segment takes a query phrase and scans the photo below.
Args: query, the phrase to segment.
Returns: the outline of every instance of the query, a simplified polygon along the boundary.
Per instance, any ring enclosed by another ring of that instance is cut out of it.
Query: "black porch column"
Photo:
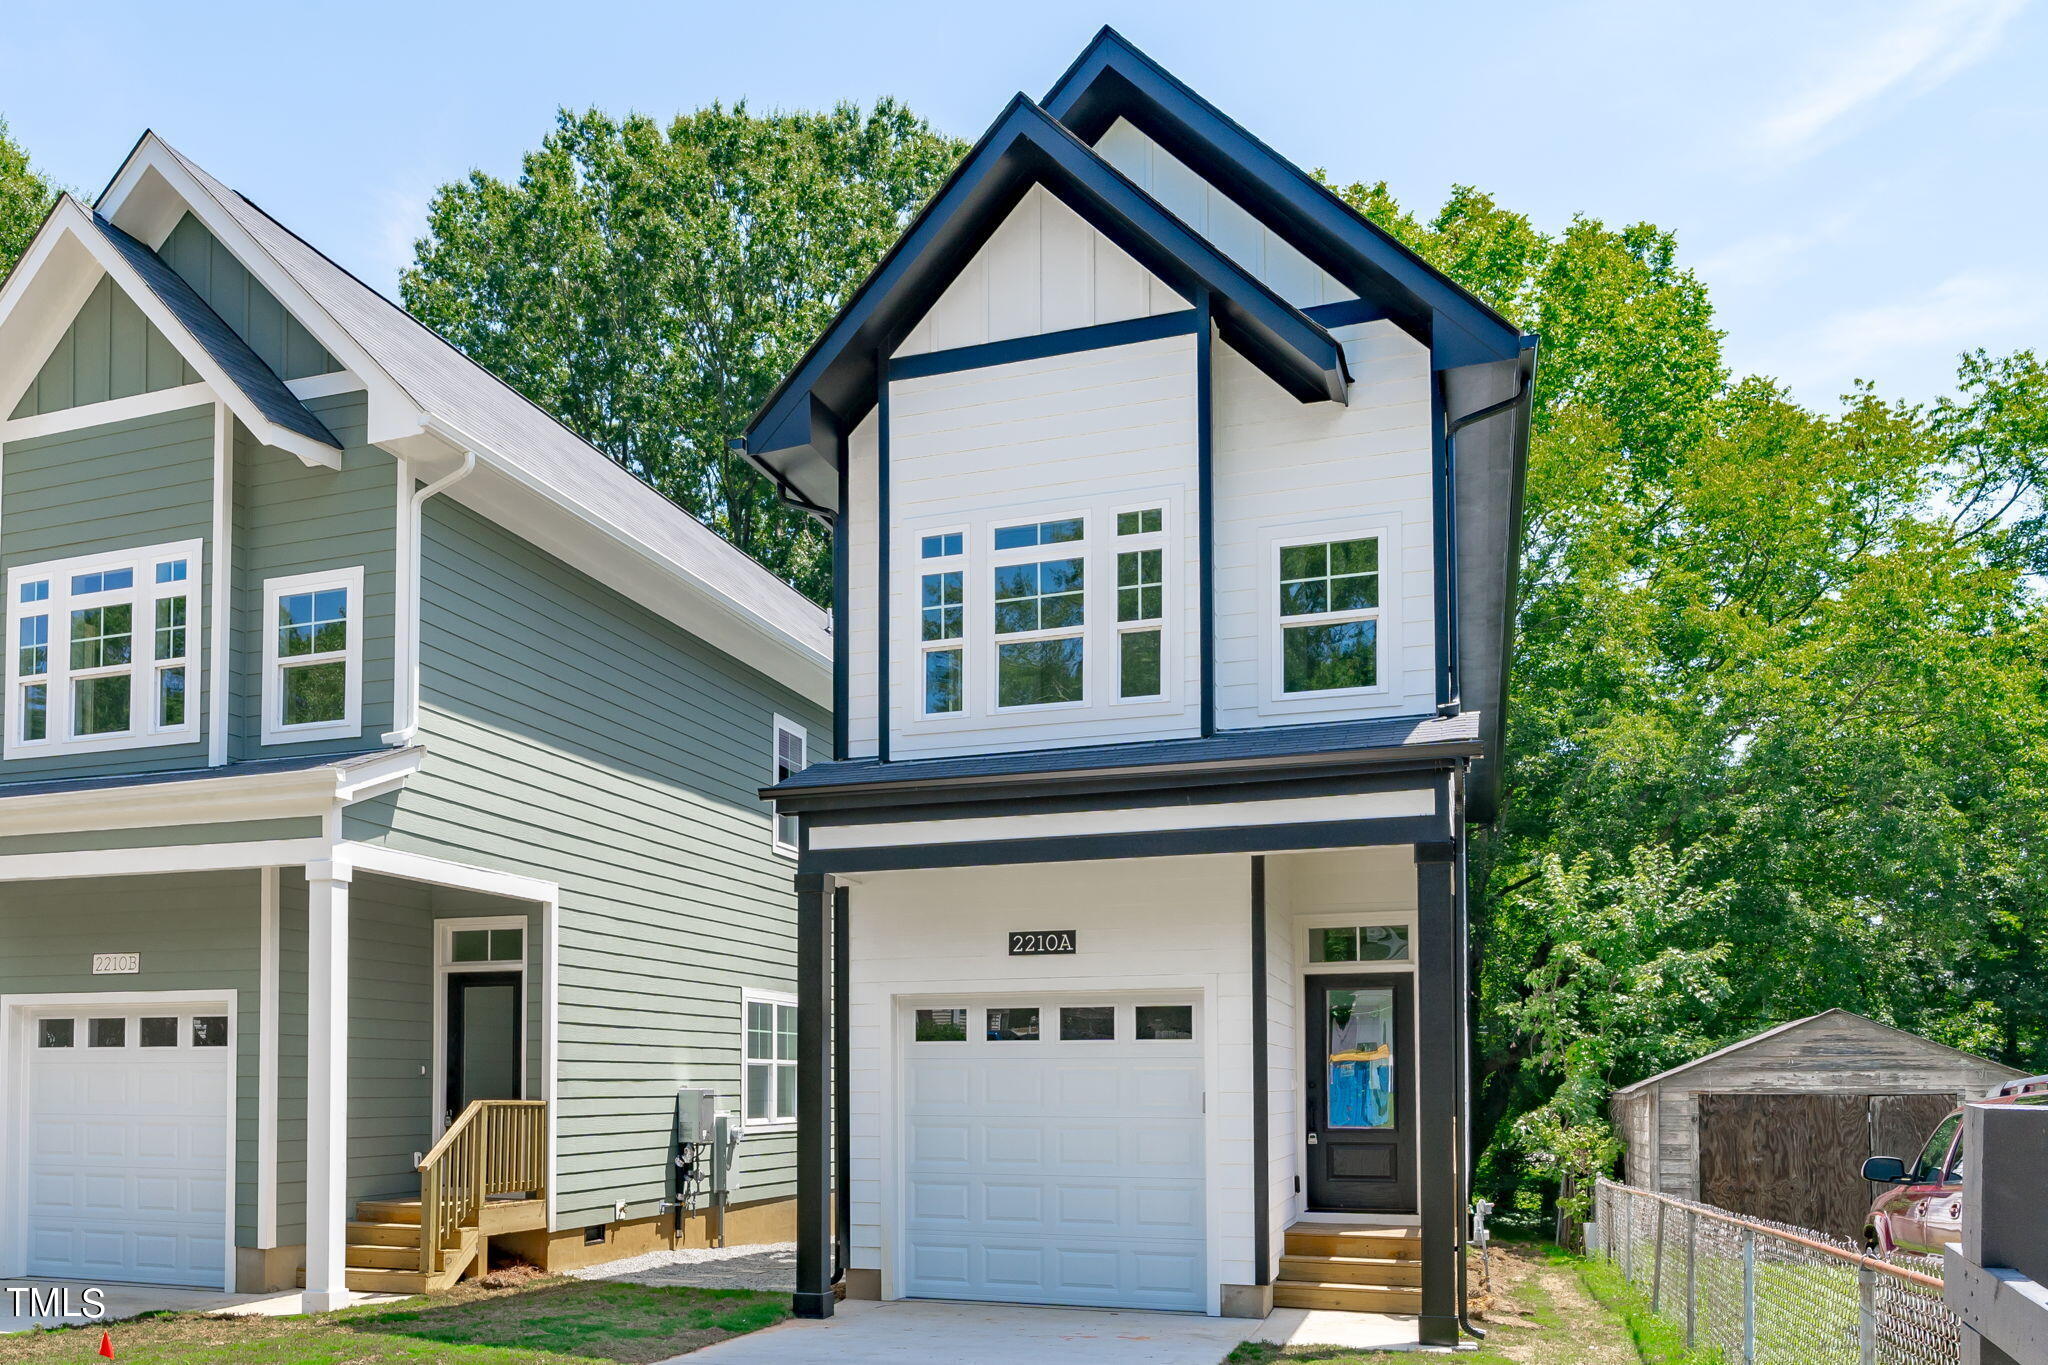
[[[797,901],[798,1051],[797,1234],[796,1290],[791,1308],[796,1317],[821,1318],[832,1316],[833,1212],[831,1074],[832,1005],[830,916],[825,875],[800,872],[795,880]]]
[[[1461,1215],[1455,1152],[1461,1009],[1458,963],[1459,947],[1455,908],[1456,845],[1446,842],[1416,845],[1417,891],[1416,966],[1418,1195],[1422,1242],[1420,1341],[1425,1344],[1455,1344],[1459,1336],[1457,1220]]]

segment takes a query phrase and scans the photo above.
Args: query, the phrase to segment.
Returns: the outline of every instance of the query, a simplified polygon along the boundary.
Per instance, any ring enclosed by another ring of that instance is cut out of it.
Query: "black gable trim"
[[[844,433],[851,430],[875,403],[878,357],[889,354],[1031,187],[1039,184],[1191,301],[1207,290],[1220,331],[1232,346],[1302,401],[1341,400],[1348,382],[1342,349],[1329,333],[1199,236],[1027,98],[1019,94],[978,143],[750,423],[744,439],[750,459],[814,504],[830,507],[837,496],[829,468],[839,462]]]
[[[141,277],[146,285],[271,423],[339,450],[342,444],[232,328],[167,263],[141,242],[96,213],[91,221]]]
[[[1105,26],[1043,99],[1045,110],[1092,145],[1118,117],[1124,117],[1361,296],[1380,302],[1403,328],[1433,348],[1436,369],[1513,358],[1521,349],[1518,329],[1199,95],[1114,30]]]

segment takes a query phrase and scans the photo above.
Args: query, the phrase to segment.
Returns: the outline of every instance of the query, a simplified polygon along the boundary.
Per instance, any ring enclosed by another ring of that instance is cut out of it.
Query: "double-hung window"
[[[944,532],[921,537],[919,628],[923,714],[936,716],[962,713],[965,705],[965,535],[961,532]]]
[[[1085,519],[1080,516],[996,527],[993,534],[992,597],[996,706],[1000,709],[1080,703],[1085,698]]]
[[[774,783],[779,785],[807,767],[807,730],[802,726],[778,715],[773,718],[774,745],[772,769]],[[772,842],[776,852],[792,857],[798,855],[799,825],[797,816],[777,811],[771,814]]]
[[[744,1045],[744,1120],[746,1127],[793,1124],[797,1116],[797,1001],[788,994],[745,991],[742,996]]]
[[[1163,622],[1165,613],[1163,510],[1156,507],[1119,512],[1116,518],[1116,543],[1119,698],[1125,700],[1157,698],[1163,694],[1162,657]]]
[[[1278,548],[1279,689],[1282,696],[1370,689],[1379,687],[1380,541],[1375,535],[1279,544]]]
[[[267,744],[355,736],[361,734],[363,568],[356,567],[270,579],[265,582],[263,650],[262,741]]]
[[[198,708],[187,701],[197,682],[199,611],[195,591],[202,543],[196,540],[17,567],[7,575],[8,631],[14,646],[7,660],[8,711],[4,753],[16,757],[190,742],[198,738]]]

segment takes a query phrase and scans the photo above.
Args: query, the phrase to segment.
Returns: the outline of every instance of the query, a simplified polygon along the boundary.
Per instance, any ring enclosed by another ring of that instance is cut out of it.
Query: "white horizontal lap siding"
[[[1195,534],[1196,446],[1195,338],[1181,336],[895,382],[890,391],[891,630],[891,753],[896,757],[989,752],[1033,744],[1089,744],[1193,734],[1198,724],[1198,542]],[[1079,514],[1087,516],[1087,701],[1079,706],[996,712],[992,705],[993,648],[987,633],[992,594],[991,542],[996,525]],[[1125,703],[1116,698],[1115,512],[1142,506],[1163,506],[1167,529],[1166,625],[1162,667],[1169,688],[1162,702]],[[966,711],[945,717],[924,717],[918,623],[921,536],[947,529],[965,533],[964,594],[968,616]]]
[[[1207,240],[1289,302],[1302,307],[1347,300],[1356,296],[1229,197],[1125,120],[1119,119],[1106,130],[1094,147],[1099,154]]]
[[[850,650],[848,674],[848,757],[874,757],[878,748],[878,639],[875,607],[878,569],[878,538],[876,532],[879,415],[872,410],[849,437],[846,523],[848,539],[848,638],[842,646]],[[822,747],[812,752],[813,760],[823,755]]]
[[[1069,997],[1098,992],[1106,1003],[1147,991],[1201,992],[1198,1013],[1207,1051],[1208,1234],[1218,1283],[1251,1283],[1250,862],[1246,857],[1219,856],[909,872],[865,876],[851,888],[849,968],[852,1266],[883,1270],[901,1181],[901,1044],[892,1021],[899,996],[974,1005],[1006,993],[1021,1004],[1033,993]],[[1006,934],[1024,929],[1074,929],[1078,950],[1069,957],[1009,957]],[[899,1292],[891,1265],[885,1272],[885,1292]]]
[[[1349,405],[1297,403],[1223,344],[1215,350],[1216,614],[1217,724],[1224,729],[1430,712],[1435,706],[1433,519],[1428,353],[1390,323],[1374,322],[1337,329],[1354,377]],[[1270,563],[1276,538],[1345,537],[1362,532],[1381,534],[1380,691],[1362,695],[1277,699],[1271,670],[1277,639],[1276,581]]]
[[[894,352],[906,356],[1130,319],[1187,308],[1188,302],[1039,185],[1029,191]]]

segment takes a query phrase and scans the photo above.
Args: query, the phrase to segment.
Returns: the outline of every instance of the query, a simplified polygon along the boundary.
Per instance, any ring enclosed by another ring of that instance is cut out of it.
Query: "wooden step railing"
[[[494,1195],[523,1193],[532,1198],[546,1197],[546,1102],[521,1100],[478,1100],[470,1103],[418,1165],[421,1207],[420,1270],[428,1276],[439,1272],[442,1251],[458,1244],[463,1228],[479,1225],[485,1200]]]

